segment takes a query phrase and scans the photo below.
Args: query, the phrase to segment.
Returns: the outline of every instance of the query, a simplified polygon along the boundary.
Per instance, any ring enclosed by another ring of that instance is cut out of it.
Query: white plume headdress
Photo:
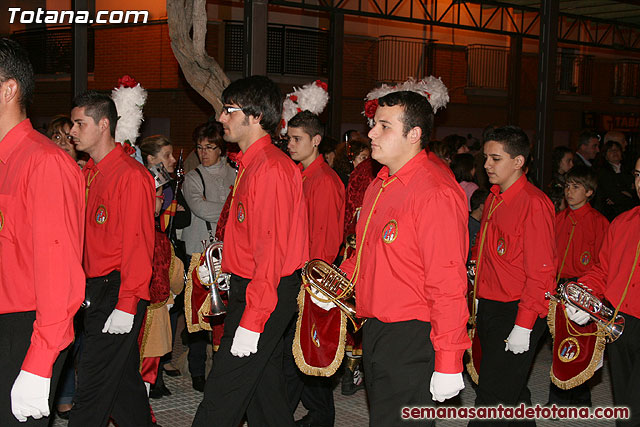
[[[138,138],[140,125],[143,120],[143,108],[147,98],[147,91],[130,76],[126,75],[118,80],[119,85],[112,90],[111,96],[116,106],[118,116],[119,116],[116,128],[116,133],[115,137],[116,141],[122,144],[129,143],[132,147]]]
[[[283,104],[283,110],[280,133],[282,135],[286,134],[288,123],[297,113],[304,111],[309,111],[314,114],[319,115],[324,111],[329,99],[327,84],[319,80],[314,81],[299,88],[294,88],[294,92],[287,94]]]
[[[373,126],[373,118],[378,106],[378,99],[392,92],[405,91],[415,92],[426,97],[433,109],[434,114],[441,108],[445,108],[449,101],[449,97],[447,89],[441,79],[433,76],[428,76],[417,82],[413,77],[398,85],[392,86],[385,84],[369,92],[365,98],[365,108],[362,113],[368,120],[370,126]]]

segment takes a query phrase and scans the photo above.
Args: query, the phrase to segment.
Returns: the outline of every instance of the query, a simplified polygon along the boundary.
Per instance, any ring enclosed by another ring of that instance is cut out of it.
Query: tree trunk
[[[212,105],[218,115],[222,109],[221,97],[222,91],[231,82],[215,59],[208,55],[205,48],[206,41],[207,23],[206,0],[168,0],[166,5],[170,40],[173,52],[189,84]]]

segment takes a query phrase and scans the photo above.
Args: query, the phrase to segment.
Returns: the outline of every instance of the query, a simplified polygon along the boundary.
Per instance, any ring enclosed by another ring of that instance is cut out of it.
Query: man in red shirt
[[[51,402],[66,354],[62,351],[74,340],[73,317],[82,302],[84,275],[81,264],[84,229],[83,180],[79,169],[71,157],[33,128],[25,112],[33,97],[34,77],[27,53],[14,41],[0,38],[0,373],[0,425],[48,425]]]
[[[223,336],[214,358],[214,364],[205,385],[204,398],[197,411],[193,426],[210,425],[236,427],[246,414],[250,425],[292,426],[293,419],[286,397],[283,370],[283,335],[296,310],[296,298],[300,288],[299,270],[308,258],[308,224],[300,172],[290,158],[272,144],[271,139],[281,118],[282,102],[280,90],[274,82],[263,76],[253,76],[233,82],[221,94],[224,106],[219,119],[224,128],[226,141],[238,143],[241,151],[238,156],[239,171],[232,193],[228,220],[225,228],[222,270],[232,274]]]
[[[434,405],[432,400],[443,401],[457,395],[464,386],[462,375],[462,356],[470,344],[466,329],[468,314],[466,299],[466,258],[468,245],[466,196],[451,174],[429,157],[424,150],[429,140],[433,124],[432,108],[425,96],[413,92],[401,91],[388,94],[380,99],[369,136],[372,140],[372,157],[384,166],[366,191],[356,231],[356,251],[341,267],[355,285],[357,315],[368,319],[363,328],[363,360],[370,411],[370,426],[389,426],[404,425],[402,407]],[[432,425],[433,419],[422,422]]]
[[[615,342],[606,345],[612,380],[614,402],[616,406],[627,406],[631,412],[631,420],[620,420],[616,425],[638,425],[640,418],[640,390],[637,385],[640,380],[640,347],[640,276],[638,272],[638,261],[640,257],[640,206],[618,215],[610,224],[598,256],[597,262],[589,272],[579,278],[580,282],[591,288],[596,296],[606,298],[615,308],[617,313],[623,316],[625,320],[624,332]],[[634,174],[636,191],[640,196],[640,158],[635,165]],[[589,319],[585,312],[579,311],[583,316],[582,321],[574,320],[584,325]]]
[[[318,116],[308,111],[303,111],[294,116],[288,123],[287,133],[289,140],[288,149],[292,159],[297,162],[302,172],[303,187],[309,224],[309,243],[310,259],[321,259],[331,265],[336,260],[343,237],[343,229],[345,202],[345,189],[338,175],[325,161],[318,148],[324,132],[324,127]],[[333,383],[331,378],[305,375],[300,372],[294,362],[292,351],[293,337],[295,333],[296,323],[294,319],[289,326],[285,341],[287,386],[292,412],[294,412],[300,400],[310,412],[295,423],[299,426],[333,426],[335,415],[333,395]]]
[[[477,238],[478,254],[476,279],[478,299],[477,334],[482,351],[478,382],[475,405],[480,406],[531,404],[530,394],[527,388],[527,379],[536,346],[545,331],[545,320],[549,305],[544,293],[555,288],[556,249],[554,231],[554,208],[547,196],[527,181],[522,169],[530,151],[529,137],[519,128],[512,125],[490,131],[484,146],[485,168],[492,186],[484,208],[480,233]]]
[[[155,186],[151,174],[139,163],[124,152],[121,144],[115,142],[115,126],[118,118],[115,105],[109,96],[90,91],[77,96],[74,100],[71,116],[74,125],[70,132],[78,149],[87,153],[91,158],[83,170],[86,180],[86,235],[83,264],[86,276],[86,307],[84,311],[84,346],[81,360],[78,366],[78,386],[68,426],[106,426],[110,417],[120,426],[148,426],[151,422],[146,390],[138,369],[140,360],[137,342],[138,333],[148,304],[154,241]]]

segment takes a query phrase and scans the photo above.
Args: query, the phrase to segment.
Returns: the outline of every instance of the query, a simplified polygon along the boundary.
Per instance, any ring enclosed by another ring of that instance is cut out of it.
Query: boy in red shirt
[[[558,282],[572,281],[586,273],[590,270],[594,263],[603,241],[609,223],[606,218],[591,206],[589,202],[593,197],[597,188],[597,179],[595,174],[590,168],[580,165],[570,170],[566,175],[564,192],[568,207],[556,215],[556,240],[559,263],[557,273]],[[553,383],[550,383],[549,404],[591,406],[591,396],[589,387],[586,382],[567,390],[562,390]],[[572,315],[573,309],[568,306],[567,313]],[[559,366],[554,359],[554,365]]]

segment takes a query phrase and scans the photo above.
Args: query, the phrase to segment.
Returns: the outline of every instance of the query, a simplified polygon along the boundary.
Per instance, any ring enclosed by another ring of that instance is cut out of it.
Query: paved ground
[[[197,407],[202,398],[202,394],[192,389],[190,378],[188,374],[174,378],[165,376],[167,385],[173,395],[151,401],[153,409],[158,419],[158,423],[163,427],[185,427],[190,426]],[[336,410],[336,427],[364,427],[368,425],[368,411],[365,391],[360,391],[352,396],[341,396],[339,387],[334,391]],[[533,403],[545,404],[547,400],[549,377],[549,369],[551,358],[549,342],[539,349],[529,380]],[[600,370],[592,380],[592,399],[594,406],[612,406],[612,401],[608,368],[605,360],[605,368]],[[614,421],[563,420],[561,421],[538,421],[538,426],[560,427],[571,426],[579,427],[588,426],[614,426]],[[466,386],[456,404],[467,406],[473,406],[475,395],[468,376],[464,376]],[[466,426],[466,421],[456,420],[439,420],[436,425],[448,427]],[[174,352],[179,361],[185,359],[179,355],[185,350],[181,345],[177,345]],[[67,423],[63,420],[56,419],[52,425],[56,427],[66,427]],[[296,419],[301,417],[307,412],[300,406],[296,413]]]

